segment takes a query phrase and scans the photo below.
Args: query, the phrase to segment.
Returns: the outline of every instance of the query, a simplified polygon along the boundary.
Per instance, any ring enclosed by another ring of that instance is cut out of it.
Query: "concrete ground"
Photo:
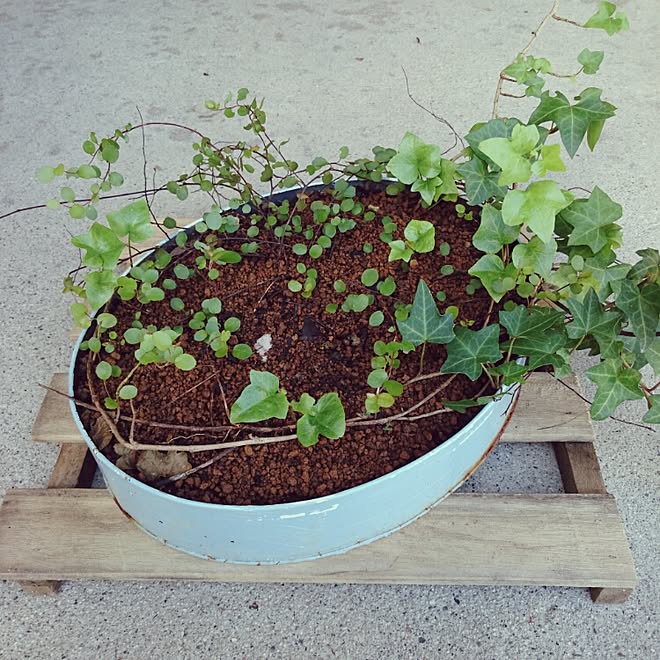
[[[137,118],[136,106],[149,120],[170,120],[200,126],[220,139],[225,129],[204,110],[204,100],[244,86],[266,96],[272,133],[290,139],[291,156],[304,160],[347,144],[359,155],[376,143],[394,147],[407,129],[441,144],[449,144],[448,131],[408,101],[401,69],[406,68],[414,95],[464,133],[475,120],[487,119],[498,72],[522,47],[551,2],[473,0],[469,2],[361,0],[254,2],[88,1],[35,2],[0,0],[0,212],[45,201],[50,193],[35,182],[34,173],[42,164],[82,163],[80,144],[91,129],[102,134]],[[394,586],[344,586],[248,585],[90,582],[66,585],[56,597],[29,597],[13,583],[0,584],[0,658],[573,658],[656,658],[660,652],[658,625],[658,523],[659,479],[657,435],[612,422],[597,425],[597,449],[609,491],[617,497],[641,583],[624,605],[594,606],[581,589]],[[36,385],[68,364],[70,322],[60,280],[77,258],[66,231],[80,231],[80,222],[61,222],[55,212],[35,211],[2,221],[2,314],[0,318],[0,496],[11,487],[44,487],[56,456],[55,448],[30,444],[30,430],[43,394]],[[594,155],[583,149],[571,164],[571,185],[600,186],[625,207],[626,259],[638,249],[658,243],[659,63],[660,5],[625,1],[632,31],[610,38],[600,31],[583,32],[566,24],[552,23],[534,52],[546,55],[560,71],[570,71],[582,47],[606,50],[602,74],[593,82],[618,109]],[[468,487],[512,490],[538,489],[537,479],[557,485],[556,469],[545,448],[499,448]],[[176,175],[192,155],[186,138],[166,129],[147,138],[149,163]],[[583,21],[593,12],[595,1],[562,1],[561,14]],[[124,171],[140,168],[140,148],[133,148]],[[621,415],[634,418],[640,408],[628,405]],[[169,199],[162,212],[178,211]],[[515,101],[502,106],[515,114]]]

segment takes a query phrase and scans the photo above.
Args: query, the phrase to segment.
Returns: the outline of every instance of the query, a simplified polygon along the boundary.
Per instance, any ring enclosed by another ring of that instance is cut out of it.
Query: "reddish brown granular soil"
[[[278,376],[291,401],[306,392],[317,398],[327,392],[338,391],[348,418],[363,414],[374,341],[389,341],[399,336],[386,330],[394,324],[394,301],[412,302],[419,278],[423,278],[434,294],[442,289],[448,298],[438,305],[441,312],[449,305],[459,306],[459,320],[476,320],[475,328],[481,328],[491,302],[483,288],[469,296],[465,289],[471,278],[466,271],[480,256],[470,242],[478,223],[477,209],[472,222],[457,218],[453,204],[442,202],[430,209],[421,208],[417,194],[402,193],[392,198],[379,191],[358,191],[360,202],[376,210],[376,219],[369,223],[358,217],[356,229],[336,235],[330,248],[318,260],[294,255],[288,245],[301,241],[294,233],[284,249],[263,229],[259,250],[238,264],[222,266],[220,278],[212,282],[201,272],[179,283],[174,294],[184,300],[187,310],[174,312],[166,301],[141,305],[137,300],[112,302],[111,310],[119,319],[117,330],[121,336],[139,310],[144,326],[152,323],[158,327],[182,325],[186,330],[179,344],[197,358],[198,368],[184,373],[167,364],[140,367],[132,380],[140,392],[134,401],[136,418],[167,423],[203,426],[228,424],[219,383],[230,406],[247,384],[250,369],[267,370]],[[465,415],[451,412],[413,422],[395,422],[388,426],[367,426],[349,430],[339,441],[322,438],[316,446],[306,448],[293,441],[232,449],[217,463],[161,489],[184,498],[223,504],[267,504],[303,500],[344,490],[386,474],[425,454],[463,427],[478,411],[474,408]],[[216,357],[205,344],[194,341],[187,326],[191,310],[200,310],[203,298],[218,297],[223,304],[220,320],[236,315],[243,323],[234,340],[251,345],[264,334],[272,334],[273,345],[264,363],[256,353],[246,361]],[[387,263],[389,248],[380,238],[382,216],[390,216],[399,226],[394,238],[402,238],[405,225],[412,218],[431,221],[436,227],[436,248],[432,253],[415,255],[406,273],[401,261]],[[224,438],[135,425],[135,440],[151,443],[208,444]],[[442,383],[444,376],[411,384],[384,415],[406,410]],[[308,300],[288,290],[288,279],[305,280],[295,272],[298,261],[318,270],[317,288]],[[326,304],[342,302],[348,293],[373,293],[376,301],[362,313],[325,313]],[[381,280],[390,274],[396,277],[397,291],[388,298],[363,286],[359,280],[365,268],[378,268]],[[486,383],[459,376],[443,392],[443,398],[458,400],[474,396]],[[419,373],[419,351],[405,356],[394,377],[403,382]],[[446,353],[443,345],[427,346],[423,372],[439,371]],[[160,278],[170,277],[173,265],[180,262],[193,268],[198,251],[191,247],[173,250],[174,259]],[[134,364],[133,346],[119,346],[106,360],[120,364],[125,374]],[[83,401],[90,401],[84,375],[85,352],[79,360],[76,395]],[[113,394],[119,378],[96,384],[100,398]],[[387,320],[377,329],[368,325],[369,314],[382,309]],[[189,454],[193,467],[213,457],[212,451]],[[446,240],[452,248],[447,258],[440,256],[437,246]],[[332,286],[336,278],[346,282],[346,293],[338,294]],[[439,270],[444,263],[454,265],[455,273],[443,277]],[[441,407],[437,399],[416,412],[428,412]],[[272,427],[296,422],[293,413],[286,421],[272,420]],[[313,223],[310,211],[303,211],[303,225]],[[128,438],[129,424],[121,421],[118,429]],[[238,232],[229,243],[219,243],[236,249]],[[113,461],[118,458],[110,445],[105,452]],[[372,243],[374,252],[365,255],[363,244]],[[93,414],[81,411],[89,426]],[[136,469],[132,476],[146,480]]]

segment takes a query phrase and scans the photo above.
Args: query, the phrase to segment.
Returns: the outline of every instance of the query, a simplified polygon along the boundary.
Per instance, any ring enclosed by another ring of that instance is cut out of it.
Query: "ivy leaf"
[[[578,56],[578,62],[582,65],[584,73],[588,75],[596,74],[604,58],[604,51],[592,51],[586,48],[585,47]]]
[[[425,143],[411,132],[407,132],[401,142],[396,155],[391,158],[388,164],[389,171],[402,183],[411,184],[420,177],[429,178],[437,177],[441,170],[441,150],[438,146]]]
[[[660,284],[653,283],[644,285],[640,287],[628,280],[623,280],[616,301],[616,306],[625,313],[633,331],[640,343],[640,348],[644,353],[656,336],[656,332],[660,319]]]
[[[535,307],[527,309],[524,305],[519,305],[511,311],[502,310],[499,314],[500,323],[504,326],[513,342],[512,350],[515,355],[527,356],[528,360],[527,369],[532,370],[545,365],[552,365],[556,370],[565,367],[566,359],[562,352],[566,345],[567,339],[563,324],[564,316],[562,312],[548,308]]]
[[[459,373],[467,375],[473,381],[478,379],[482,371],[482,364],[486,362],[497,362],[502,356],[498,343],[500,328],[498,324],[492,324],[480,330],[473,331],[463,327],[457,327],[455,331],[455,337],[447,346],[447,357],[441,368],[441,373]]]
[[[515,338],[526,338],[547,333],[549,330],[554,329],[563,321],[564,316],[562,312],[550,308],[542,307],[534,307],[528,308],[523,305],[518,305],[512,310],[501,310],[499,313],[499,320],[502,325],[507,331],[510,337]]]
[[[103,270],[101,271],[93,271],[84,276],[86,285],[85,289],[88,301],[93,311],[99,309],[113,296],[117,283],[117,276],[110,270]]]
[[[141,242],[152,236],[153,232],[153,228],[151,224],[151,217],[146,200],[142,199],[130,204],[115,212],[107,213],[108,222],[112,230],[119,236],[123,236],[127,235],[132,242]]]
[[[322,395],[317,403],[310,395],[304,394],[300,398],[308,397],[303,404],[294,409],[305,413],[297,420],[297,434],[299,442],[306,447],[316,444],[321,436],[331,439],[341,438],[345,433],[346,426],[345,421],[345,411],[337,393],[333,392]]]
[[[608,229],[612,224],[622,216],[622,206],[612,201],[610,197],[596,185],[588,199],[577,199],[561,213],[561,218],[574,228],[569,237],[568,245],[586,245],[596,254],[608,244],[611,235]]]
[[[532,164],[532,173],[536,176],[541,177],[545,176],[548,171],[565,171],[566,167],[561,158],[561,148],[557,143],[552,145],[545,145],[540,148],[540,159]]]
[[[404,260],[405,262],[409,262],[413,252],[402,240],[394,240],[389,242],[390,252],[388,259],[389,262],[399,260]]]
[[[492,138],[507,138],[511,137],[513,129],[521,121],[511,118],[506,119],[493,119],[485,123],[481,123],[475,124],[465,138],[474,153],[481,156],[486,156],[479,150],[479,144],[483,141]]]
[[[638,283],[644,280],[652,283],[660,281],[660,254],[657,249],[648,248],[637,251],[636,254],[641,257],[640,261],[633,265],[630,271],[630,279]]]
[[[639,371],[625,367],[618,359],[607,359],[599,364],[587,370],[586,374],[589,379],[597,385],[597,391],[591,407],[591,417],[596,420],[601,420],[610,416],[623,401],[640,399],[644,396],[640,387],[641,377]]]
[[[621,323],[621,314],[611,311],[605,311],[595,291],[591,288],[585,296],[583,302],[573,298],[566,299],[566,304],[574,319],[565,326],[569,338],[578,340],[590,335],[598,342],[604,357],[616,357],[621,343],[617,340]]]
[[[601,1],[597,12],[587,20],[583,27],[588,28],[603,29],[611,36],[620,31],[628,30],[629,26],[627,17],[623,11],[616,11],[616,6],[613,2]]]
[[[626,278],[631,268],[630,264],[615,264],[616,254],[609,247],[605,247],[592,257],[585,258],[585,270],[590,272],[590,276],[599,285],[598,288],[594,287],[599,298],[603,302],[610,296],[613,291],[612,284]]]
[[[557,243],[552,238],[549,242],[545,243],[537,236],[533,236],[529,242],[516,245],[512,252],[512,258],[514,265],[526,275],[536,273],[542,277],[546,277],[550,274],[557,251]]]
[[[433,251],[435,244],[435,228],[433,224],[427,221],[413,219],[409,221],[404,230],[404,236],[412,248],[418,253],[427,253]]]
[[[548,180],[531,183],[526,190],[510,190],[505,197],[502,207],[502,218],[507,225],[516,226],[525,223],[546,243],[552,240],[557,213],[568,206],[573,201],[573,196],[560,188],[556,182]]]
[[[656,376],[660,376],[660,338],[655,338],[649,345],[644,353],[644,356],[646,360],[655,372]]]
[[[425,281],[420,279],[408,318],[404,320],[397,320],[397,325],[403,339],[416,346],[420,345],[425,342],[443,344],[450,342],[454,336],[453,325],[454,317],[450,314],[440,314],[432,295]]]
[[[643,422],[653,424],[660,424],[660,395],[650,395],[651,406],[642,419]]]
[[[530,117],[529,122],[538,124],[550,121],[554,122],[559,130],[561,139],[570,156],[574,157],[584,137],[592,123],[601,122],[610,117],[614,116],[615,106],[599,99],[602,92],[599,88],[587,88],[578,96],[574,98],[579,102],[572,106],[567,98],[560,92],[556,92],[555,96],[551,96],[548,92],[542,94],[540,104]]]
[[[272,418],[285,419],[288,413],[289,404],[285,392],[280,390],[278,377],[269,372],[262,372],[250,370],[250,384],[245,387],[230,410],[230,420],[232,424],[256,422]]]
[[[498,255],[490,254],[486,254],[480,258],[468,272],[469,274],[479,278],[491,297],[495,302],[499,302],[504,295],[515,288],[518,274],[518,270],[514,265],[510,263],[505,266],[502,260]]]
[[[539,139],[539,131],[535,125],[525,126],[518,124],[513,128],[511,138],[490,138],[479,143],[479,150],[492,160],[502,170],[498,181],[499,185],[509,185],[515,183],[528,181],[532,172],[529,159],[524,157],[535,147]]]
[[[465,192],[470,204],[475,205],[479,205],[491,198],[502,199],[506,193],[507,188],[498,184],[499,172],[488,172],[488,167],[486,163],[475,155],[474,157],[462,164],[457,168],[457,172],[463,177],[465,184]]]
[[[474,234],[472,241],[474,246],[480,251],[493,254],[499,252],[505,244],[509,244],[515,241],[519,235],[519,228],[507,225],[503,222],[501,211],[490,205],[485,205],[482,209],[481,213],[480,226]]]
[[[71,243],[78,248],[85,250],[82,261],[84,265],[93,268],[99,268],[111,270],[116,267],[122,252],[125,247],[124,243],[120,241],[112,230],[98,222],[94,222],[87,233],[74,236],[71,239]]]

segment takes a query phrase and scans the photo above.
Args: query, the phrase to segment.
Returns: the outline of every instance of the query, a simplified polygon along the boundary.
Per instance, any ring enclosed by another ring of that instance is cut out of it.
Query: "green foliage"
[[[251,423],[274,418],[279,419],[285,419],[288,413],[289,405],[285,391],[280,388],[279,380],[273,373],[250,370],[250,384],[245,387],[230,409],[230,420],[232,424]]]
[[[299,400],[291,403],[291,408],[302,415],[297,420],[296,427],[297,437],[301,445],[308,447],[316,444],[321,436],[331,439],[341,438],[345,433],[346,428],[344,408],[337,393],[332,392],[322,395],[317,401],[307,393],[303,393]]]
[[[424,280],[419,280],[415,296],[409,317],[405,320],[397,321],[397,325],[404,341],[410,342],[414,347],[426,342],[432,343],[446,344],[454,338],[453,319],[449,314],[441,315],[430,291]]]
[[[473,381],[479,377],[482,371],[482,365],[486,363],[496,363],[502,356],[498,341],[500,330],[499,324],[491,324],[480,330],[474,331],[459,326],[455,328],[455,338],[447,344],[447,357],[441,368],[442,373],[458,373],[467,375]]]
[[[601,123],[614,115],[615,106],[600,99],[602,90],[595,88],[587,88],[574,99],[578,102],[572,105],[561,92],[556,92],[554,96],[547,92],[542,94],[540,103],[528,120],[530,124],[542,124],[550,121],[557,126],[562,141],[569,155],[574,157],[587,132],[591,131],[592,136],[588,143],[589,148],[593,150],[600,134]]]
[[[605,30],[610,36],[620,31],[629,29],[628,21],[626,15],[621,11],[617,11],[615,3],[604,1],[600,1],[598,11],[585,22],[583,27],[601,29]]]
[[[502,219],[502,214],[500,210],[487,203],[482,209],[480,223],[479,227],[473,236],[472,243],[480,251],[493,254],[499,252],[503,246],[514,242],[519,237],[519,227],[505,224]]]
[[[153,228],[151,224],[151,217],[148,205],[143,198],[124,207],[119,211],[108,213],[107,216],[108,223],[113,232],[120,237],[127,236],[130,241],[134,243],[143,241],[149,238],[153,235]]]
[[[591,408],[591,415],[593,419],[598,420],[604,419],[613,414],[619,404],[624,401],[640,399],[644,396],[640,386],[641,377],[638,371],[624,366],[620,360],[614,359],[606,359],[599,364],[587,370],[586,374],[589,379],[597,385],[597,390]]]

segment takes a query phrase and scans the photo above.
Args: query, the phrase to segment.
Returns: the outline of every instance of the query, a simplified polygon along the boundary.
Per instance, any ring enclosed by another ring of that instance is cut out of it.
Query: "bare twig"
[[[449,148],[443,152],[443,155],[454,149],[459,142],[464,149],[465,145],[463,139],[459,133],[454,128],[445,118],[439,116],[429,109],[424,106],[413,97],[410,90],[409,81],[407,74],[404,68],[402,66],[402,71],[405,79],[407,95],[413,103],[425,112],[444,125],[452,132],[454,139],[454,144]]]
[[[612,420],[623,424],[632,426],[644,429],[649,431],[656,432],[654,428],[619,418],[618,417],[610,416]],[[557,378],[556,380],[564,386],[571,391],[583,401],[591,406],[593,402],[586,398],[578,391],[570,385],[561,379]]]
[[[553,0],[553,4],[549,12],[545,15],[535,31],[532,32],[532,36],[527,44],[518,55],[524,57],[529,51],[548,21],[555,16],[559,4],[559,0]],[[494,119],[498,117],[498,106],[500,98],[503,95],[502,88],[504,82],[507,78],[503,72],[500,72],[497,86],[493,101],[492,118]]]

